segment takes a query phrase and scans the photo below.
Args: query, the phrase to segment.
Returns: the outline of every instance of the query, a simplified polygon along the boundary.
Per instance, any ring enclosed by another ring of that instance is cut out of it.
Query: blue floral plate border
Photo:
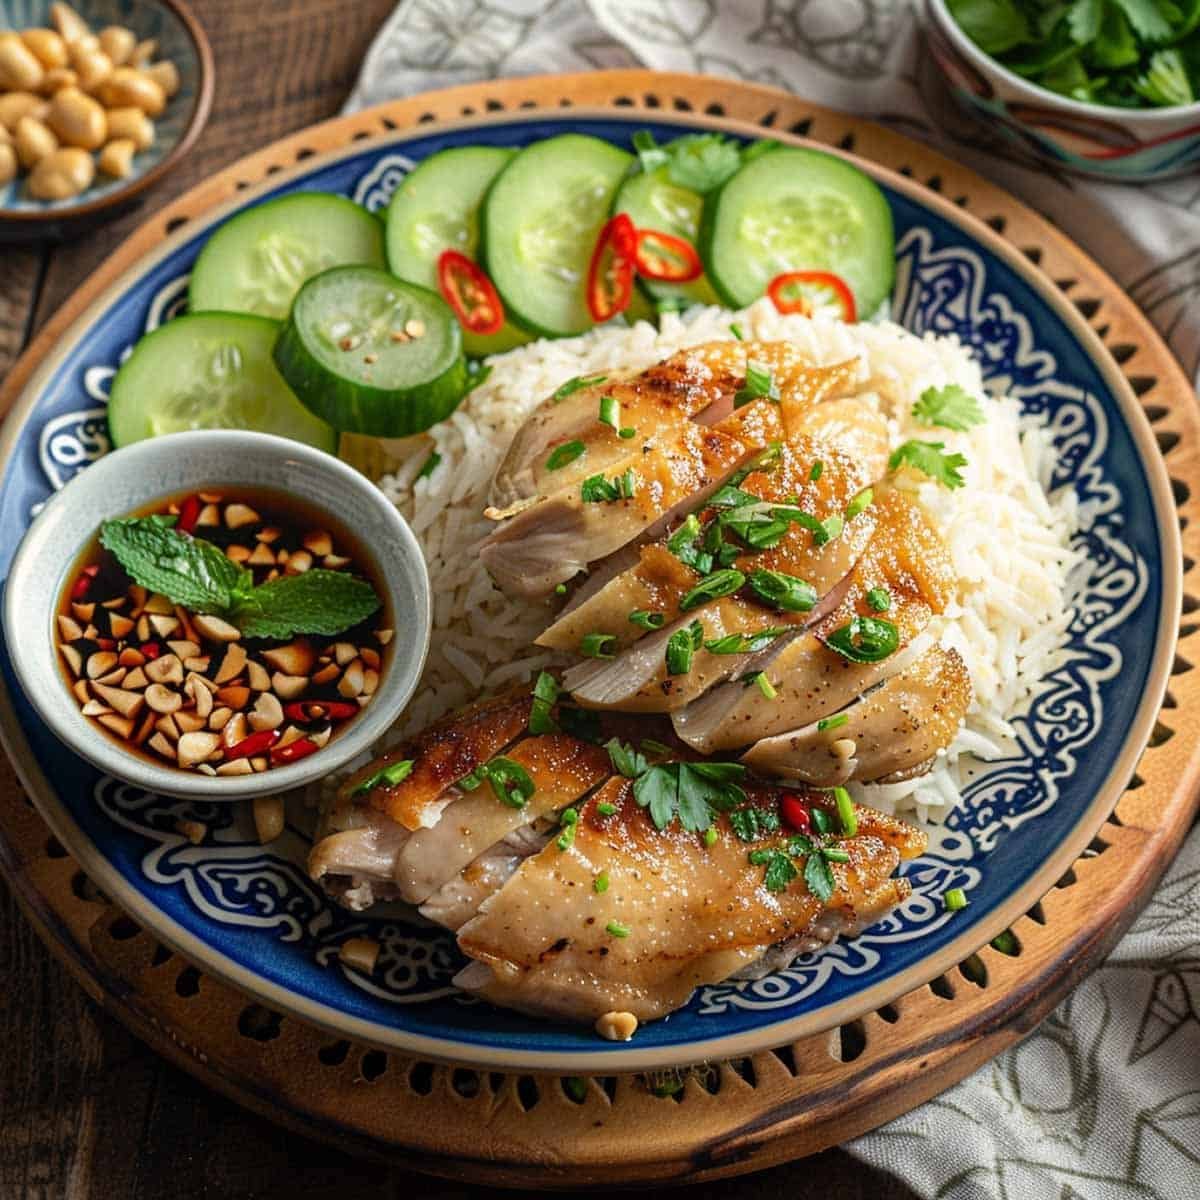
[[[65,753],[28,707],[1,655],[0,732],[24,782],[57,836],[101,887],[159,938],[265,1003],[348,1036],[429,1057],[505,1068],[607,1072],[740,1055],[800,1038],[862,1016],[947,970],[1029,908],[1072,863],[1111,810],[1146,743],[1165,688],[1177,632],[1182,563],[1170,484],[1150,428],[1128,384],[1082,317],[1029,263],[979,221],[894,173],[860,161],[884,186],[896,223],[899,249],[895,318],[917,333],[955,333],[980,355],[989,384],[1018,396],[1029,412],[1047,415],[1060,457],[1050,486],[1075,488],[1083,517],[1078,543],[1086,552],[1067,662],[1048,678],[1020,726],[1022,753],[982,772],[936,850],[906,868],[915,893],[902,910],[858,937],[756,983],[702,988],[683,1011],[641,1030],[631,1045],[600,1043],[590,1032],[548,1026],[464,1000],[448,985],[456,956],[451,939],[395,916],[364,922],[328,905],[302,873],[303,840],[292,830],[280,846],[260,847],[235,808],[171,802],[108,779]],[[722,120],[576,110],[560,116],[505,117],[426,126],[312,159],[185,226],[115,282],[83,313],[32,375],[0,436],[0,571],[3,575],[32,514],[49,494],[108,448],[103,411],[107,382],[131,342],[181,308],[188,269],[211,227],[251,204],[292,190],[339,190],[378,211],[414,162],[445,146],[475,142],[514,146],[570,129],[628,144],[635,129],[649,127],[662,139],[701,127],[760,137],[756,128]],[[339,964],[337,946],[367,930],[385,946],[376,974],[369,978]],[[205,844],[193,847],[173,827],[184,811],[210,827]],[[951,886],[969,891],[971,907],[951,917],[940,899]]]

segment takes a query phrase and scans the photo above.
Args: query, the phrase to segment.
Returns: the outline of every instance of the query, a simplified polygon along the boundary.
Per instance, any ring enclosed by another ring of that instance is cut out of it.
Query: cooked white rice
[[[506,597],[490,582],[476,552],[490,525],[481,515],[491,477],[516,428],[539,402],[568,378],[622,368],[641,369],[693,343],[731,338],[730,320],[740,321],[747,340],[791,340],[820,364],[860,358],[864,392],[873,393],[892,424],[895,446],[911,437],[936,438],[967,457],[966,486],[951,492],[922,476],[903,472],[899,483],[920,498],[947,543],[960,581],[955,601],[934,628],[945,644],[959,649],[970,671],[975,694],[965,727],[931,773],[919,780],[886,786],[857,786],[856,798],[885,810],[912,812],[921,821],[940,821],[961,799],[961,790],[979,759],[1001,758],[1014,750],[1011,719],[1022,712],[1044,676],[1060,662],[1069,618],[1068,575],[1079,556],[1068,547],[1074,524],[1073,492],[1049,497],[1040,482],[1049,478],[1054,455],[1044,429],[1022,417],[1016,401],[987,396],[977,364],[955,338],[916,337],[893,323],[845,325],[829,319],[782,316],[766,300],[737,315],[713,308],[663,318],[662,327],[602,328],[576,338],[538,342],[491,359],[492,373],[450,418],[422,437],[400,445],[401,464],[379,484],[409,521],[426,552],[434,599],[434,626],[429,658],[418,692],[393,732],[393,739],[412,733],[455,706],[522,681],[563,659],[532,645],[550,618],[550,607]],[[966,434],[928,428],[912,421],[911,406],[927,387],[958,383],[980,399],[989,420]],[[418,477],[434,449],[441,461],[429,477]]]

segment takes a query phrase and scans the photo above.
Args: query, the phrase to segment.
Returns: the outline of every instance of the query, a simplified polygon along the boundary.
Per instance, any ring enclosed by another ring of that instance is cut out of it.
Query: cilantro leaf
[[[995,55],[1030,40],[1030,29],[1023,13],[1012,0],[947,0],[948,7],[955,20],[971,39],[986,53]]]
[[[639,130],[633,134],[632,142],[634,149],[637,154],[641,171],[648,174],[667,164],[670,160],[671,155],[668,149],[658,146],[653,134],[648,130]]]
[[[746,768],[738,763],[676,763],[657,764],[647,767],[634,782],[634,796],[639,805],[647,809],[657,829],[664,830],[677,818],[687,832],[700,833],[711,827],[715,811],[725,811],[745,802],[745,794],[734,780],[742,778]]]
[[[111,552],[133,580],[151,591],[165,595],[171,602],[200,613],[224,612],[253,588],[252,574],[233,562],[214,543],[180,533],[173,528],[175,516],[156,516],[107,520],[101,525],[100,540],[103,547]]]
[[[889,460],[889,469],[894,472],[904,466],[918,470],[951,490],[964,486],[965,482],[958,469],[968,464],[966,458],[959,453],[945,454],[944,443],[909,440],[894,451]]]
[[[1122,10],[1136,34],[1149,41],[1160,42],[1169,39],[1172,33],[1172,26],[1163,14],[1158,0],[1112,0]]]
[[[779,816],[774,810],[752,806],[731,811],[729,815],[730,824],[738,838],[745,842],[752,842],[779,832],[780,826]]]
[[[912,409],[912,416],[922,424],[947,428],[955,431],[964,432],[986,420],[977,400],[960,385],[951,384],[940,388],[931,387],[924,390]]]
[[[805,883],[811,893],[823,903],[828,902],[834,892],[836,884],[831,867],[824,854],[818,851],[808,853],[805,865]]]
[[[247,638],[286,638],[302,633],[333,636],[363,621],[380,608],[380,599],[371,583],[339,571],[313,569],[299,575],[282,577],[254,588],[240,596],[232,612],[232,618]]]
[[[680,187],[687,188],[704,195],[718,187],[737,171],[741,164],[741,153],[737,145],[720,133],[684,135],[664,147],[671,157],[667,168],[670,181]]]

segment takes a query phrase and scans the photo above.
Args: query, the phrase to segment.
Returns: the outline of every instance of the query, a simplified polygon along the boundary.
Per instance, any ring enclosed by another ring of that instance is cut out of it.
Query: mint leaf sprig
[[[174,516],[156,515],[145,517],[112,519],[101,524],[100,541],[136,583],[191,611],[222,616],[236,625],[245,637],[285,639],[298,634],[333,636],[355,626],[378,610],[381,602],[371,583],[345,573],[317,568],[255,586],[252,572],[232,561],[212,542],[177,532]]]

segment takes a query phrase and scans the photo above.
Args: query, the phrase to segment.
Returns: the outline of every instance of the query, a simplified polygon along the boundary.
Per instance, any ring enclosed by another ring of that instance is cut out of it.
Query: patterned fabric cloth
[[[1195,380],[1200,365],[1200,229],[1197,175],[1139,190],[1055,176],[962,120],[941,91],[920,48],[917,17],[909,0],[401,0],[369,52],[348,109],[419,91],[500,76],[632,66],[712,73],[781,86],[830,107],[858,112],[932,144],[1023,197],[1097,257],[1154,320]],[[922,1195],[959,1199],[1184,1200],[1200,1196],[1200,830],[1195,830],[1156,896],[1111,957],[1030,1038],[928,1104],[849,1145],[849,1151],[900,1176]]]

